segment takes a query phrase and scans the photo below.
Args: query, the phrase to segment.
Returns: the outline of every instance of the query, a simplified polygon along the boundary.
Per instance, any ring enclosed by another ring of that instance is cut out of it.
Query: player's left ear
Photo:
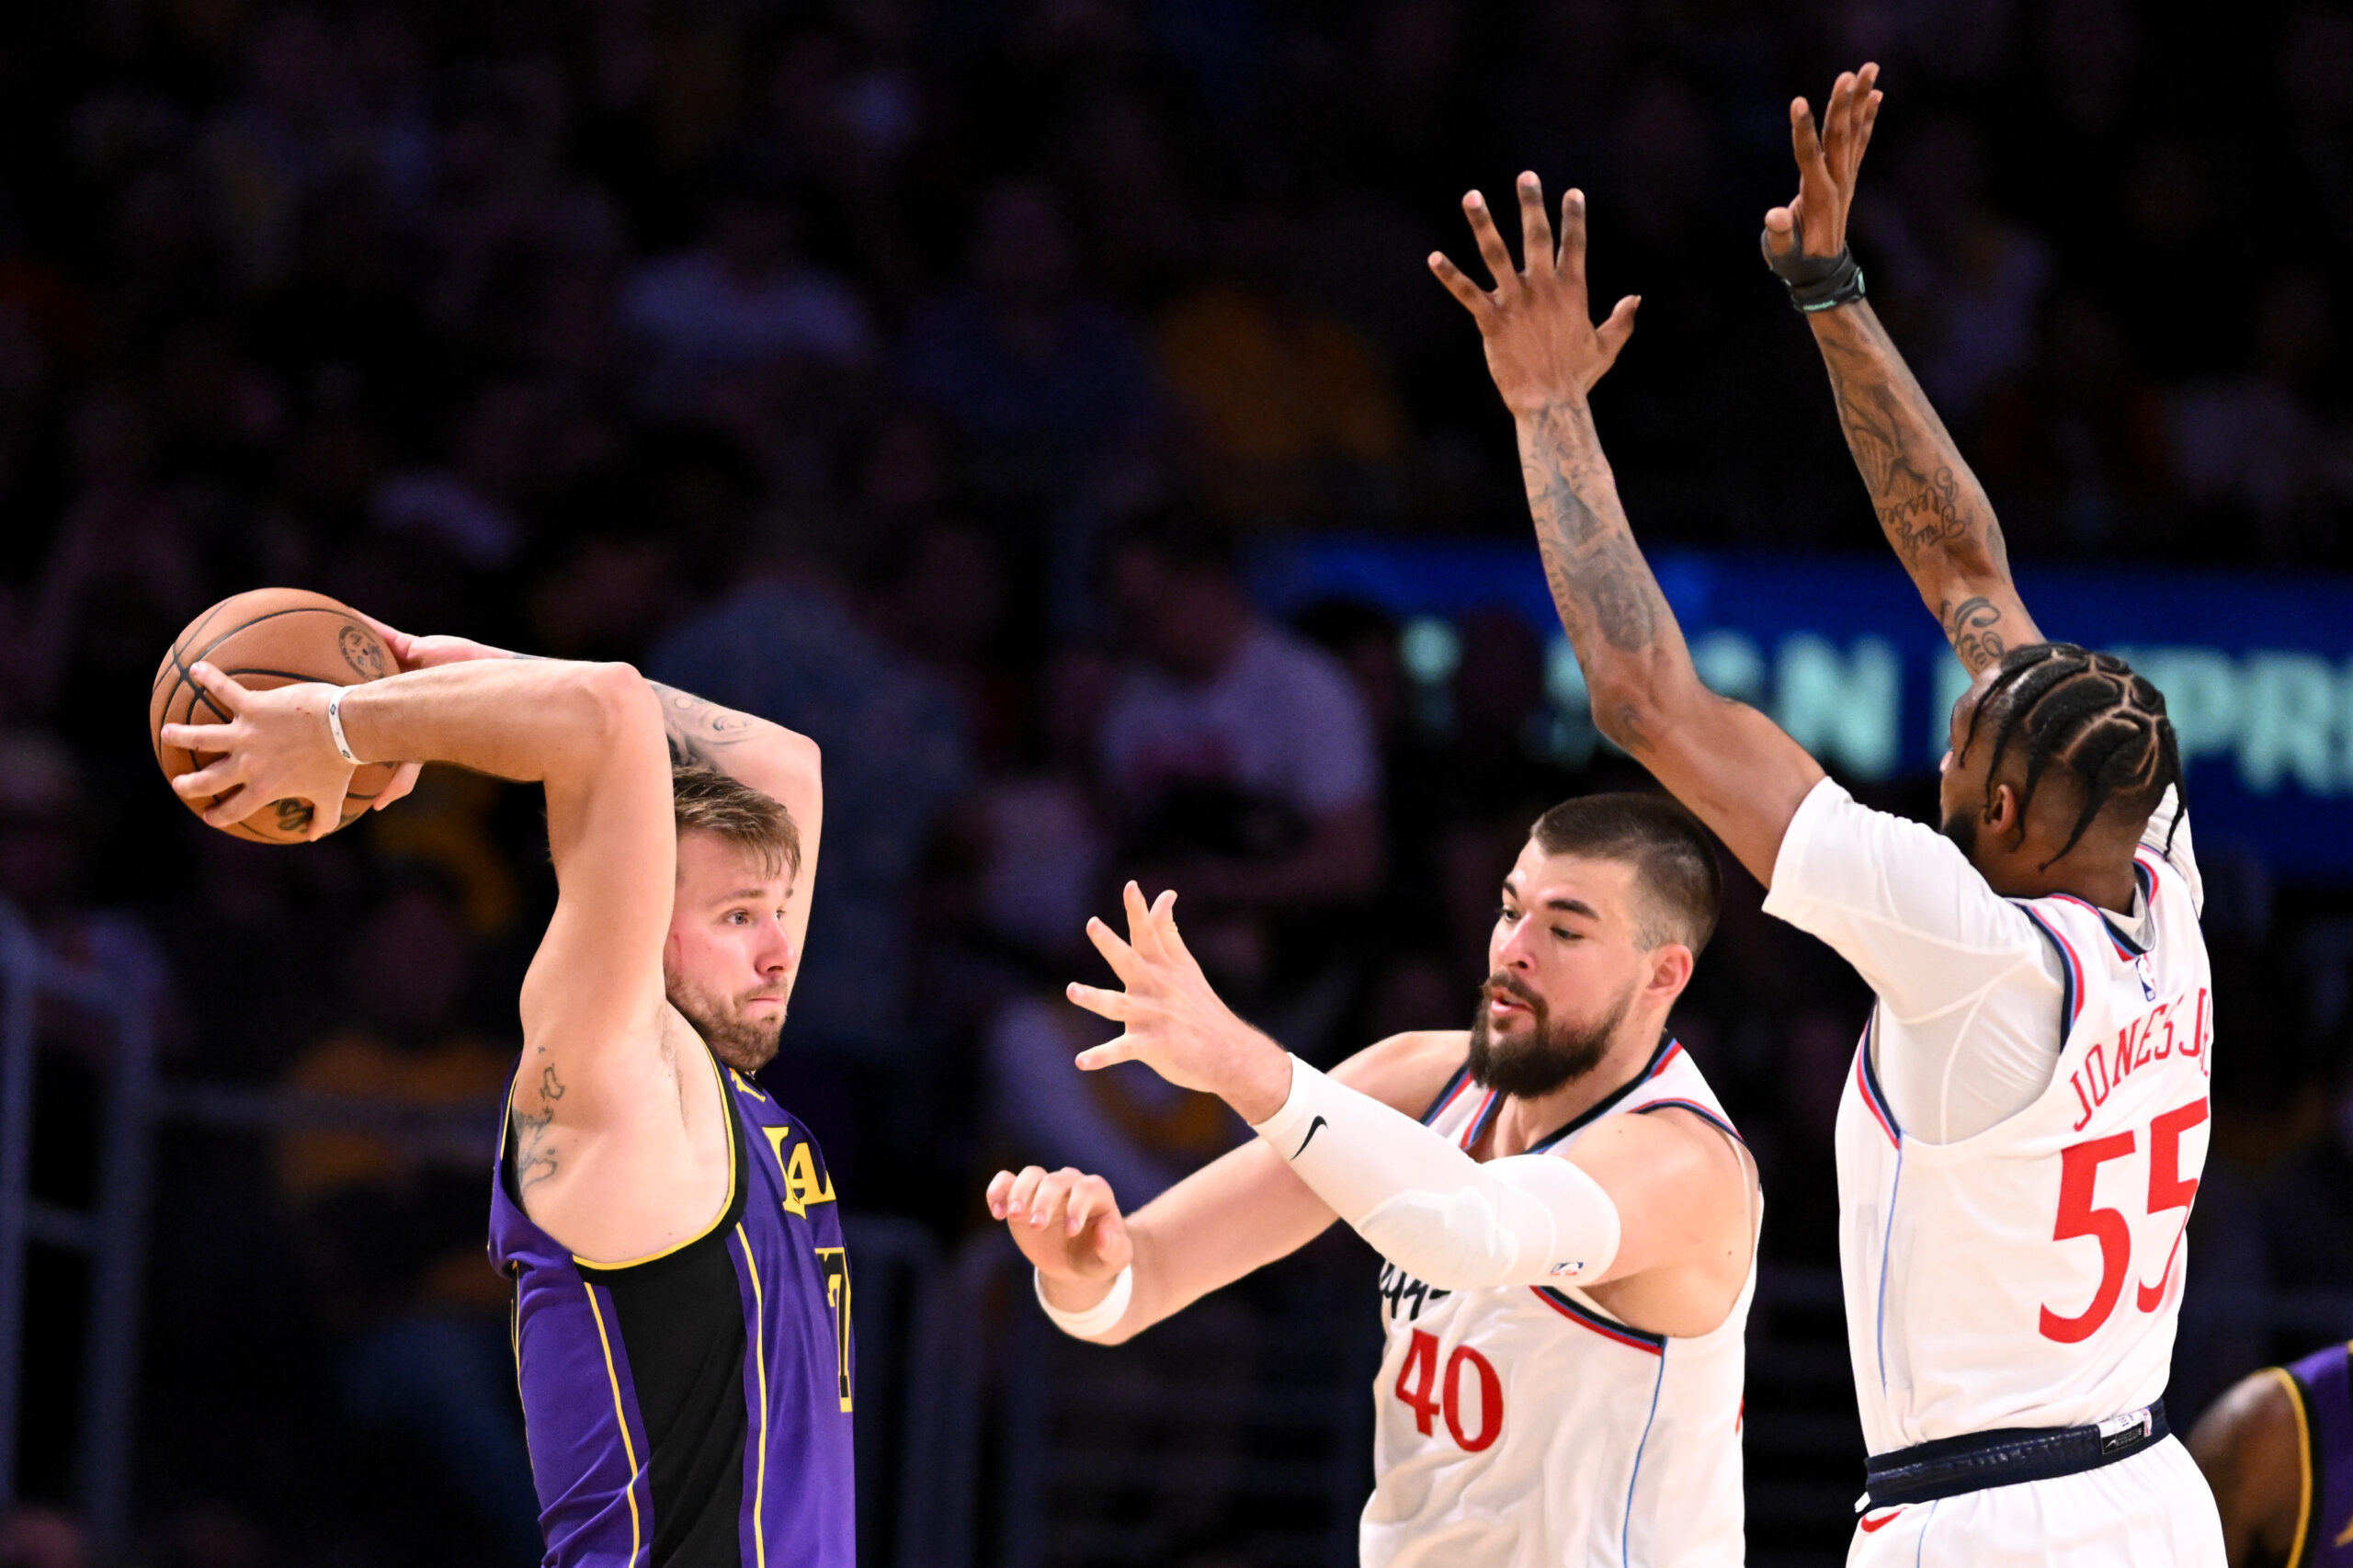
[[[1983,827],[1993,841],[2006,848],[2015,849],[2021,846],[2026,835],[2027,823],[2018,790],[2007,781],[1989,784],[1983,811]]]
[[[1669,942],[1652,951],[1649,957],[1650,969],[1645,990],[1654,997],[1671,1002],[1687,986],[1694,972],[1696,958],[1689,947],[1680,943]]]

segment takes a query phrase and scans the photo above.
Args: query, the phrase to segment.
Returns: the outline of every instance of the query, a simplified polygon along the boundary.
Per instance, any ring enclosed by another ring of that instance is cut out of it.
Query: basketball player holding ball
[[[559,902],[519,996],[524,1045],[492,1190],[491,1259],[512,1280],[518,1375],[549,1564],[750,1568],[771,1561],[853,1568],[850,1283],[833,1186],[809,1131],[751,1081],[776,1051],[808,919],[822,810],[818,750],[805,737],[647,681],[628,666],[525,659],[451,637],[412,637],[376,625],[400,672],[348,687],[307,681],[258,690],[199,660],[187,668],[217,723],[165,723],[158,743],[210,759],[172,782],[217,827],[244,820],[256,801],[308,803],[313,837],[339,824],[355,768],[378,763],[449,763],[543,787]]]

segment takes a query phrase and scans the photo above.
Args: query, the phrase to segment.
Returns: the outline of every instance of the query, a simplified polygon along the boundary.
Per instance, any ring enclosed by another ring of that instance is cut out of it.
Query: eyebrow
[[[719,902],[725,903],[758,900],[764,898],[767,890],[763,887],[749,887],[733,891],[724,895]]]
[[[1545,901],[1544,907],[1597,921],[1599,917],[1597,909],[1583,901],[1566,897],[1557,896]],[[1502,885],[1504,892],[1515,899],[1521,897],[1515,875],[1506,877]]]

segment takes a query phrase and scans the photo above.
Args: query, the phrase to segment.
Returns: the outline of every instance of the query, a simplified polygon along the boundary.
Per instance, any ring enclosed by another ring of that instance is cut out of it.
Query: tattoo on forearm
[[[1591,677],[1597,662],[1617,653],[1634,653],[1654,647],[1669,615],[1663,596],[1623,517],[1588,412],[1583,405],[1555,404],[1540,411],[1530,421],[1523,458],[1523,473],[1549,588],[1574,650]],[[1620,726],[1638,748],[1649,744],[1639,727],[1620,715]]]
[[[1916,571],[1944,557],[1979,558],[2007,565],[1999,527],[1982,491],[1965,467],[1947,430],[1875,321],[1856,312],[1839,312],[1849,319],[1823,326],[1817,339],[1829,372],[1846,438],[1888,539],[1909,571]]]
[[[559,1173],[559,1160],[555,1151],[546,1146],[547,1136],[555,1115],[555,1102],[564,1096],[565,1089],[552,1062],[544,1068],[537,1090],[540,1107],[537,1110],[527,1109],[518,1100],[514,1111],[517,1137],[517,1166],[518,1188],[527,1190]]]
[[[649,682],[659,699],[674,766],[698,765],[723,767],[717,754],[748,740],[761,722],[662,683]]]
[[[1816,323],[1816,338],[1831,379],[1843,431],[1888,540],[1926,596],[1937,592],[1955,567],[1976,577],[2009,577],[2006,541],[1990,503],[1958,452],[1951,437],[1874,315],[1859,308],[1831,312]],[[1938,619],[1959,657],[1972,674],[1998,660],[2019,629],[2005,627],[2003,608],[1984,596],[1938,601]]]

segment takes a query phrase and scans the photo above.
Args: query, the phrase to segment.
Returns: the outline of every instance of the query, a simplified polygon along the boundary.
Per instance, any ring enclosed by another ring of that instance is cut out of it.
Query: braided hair
[[[2063,642],[2017,646],[2003,654],[1996,676],[1971,714],[1961,749],[1972,744],[1981,722],[1995,723],[1987,790],[2014,744],[2024,753],[2026,772],[2019,805],[2023,812],[2049,768],[2055,763],[2082,782],[2086,798],[2071,834],[2045,868],[2071,851],[2111,802],[2121,801],[2145,815],[2154,811],[2169,786],[2187,801],[2177,742],[2159,689],[2118,657]]]

